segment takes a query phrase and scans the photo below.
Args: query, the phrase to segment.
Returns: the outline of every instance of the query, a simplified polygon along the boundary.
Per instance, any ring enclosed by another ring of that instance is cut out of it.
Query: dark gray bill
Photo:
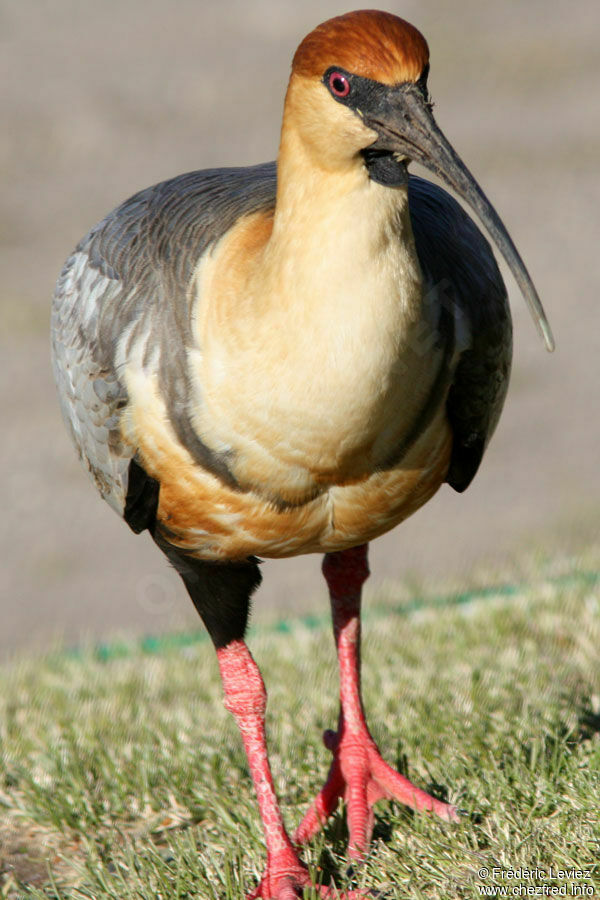
[[[385,109],[379,109],[376,117],[365,116],[366,124],[378,131],[379,139],[371,146],[394,151],[420,163],[438,176],[464,200],[468,203],[477,215],[509,266],[527,304],[535,324],[549,351],[554,349],[554,339],[541,302],[527,270],[512,240],[497,213],[469,171],[436,124],[427,101],[418,85],[407,83],[389,92],[386,98]]]

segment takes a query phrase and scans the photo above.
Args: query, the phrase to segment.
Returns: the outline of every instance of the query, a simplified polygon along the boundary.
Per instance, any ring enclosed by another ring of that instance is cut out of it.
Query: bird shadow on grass
[[[600,711],[596,711],[593,707],[591,698],[587,697],[578,702],[575,707],[577,714],[577,726],[573,732],[565,736],[567,745],[575,745],[591,739],[596,735],[600,734]]]
[[[578,746],[593,739],[596,735],[600,735],[600,713],[594,707],[591,696],[579,696],[575,699],[570,695],[563,695],[564,704],[573,710],[576,716],[575,725],[569,725],[563,721],[556,721],[553,728],[548,732],[539,736],[522,745],[522,750],[528,766],[533,767],[538,759],[543,758],[548,764],[553,761],[557,764],[564,756],[565,751],[569,752],[575,751]]]

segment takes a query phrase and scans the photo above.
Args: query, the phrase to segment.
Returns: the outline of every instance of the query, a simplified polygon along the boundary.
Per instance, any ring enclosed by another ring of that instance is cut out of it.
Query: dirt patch
[[[40,888],[48,884],[52,880],[64,886],[75,886],[80,880],[73,865],[68,862],[79,856],[81,861],[82,843],[76,836],[69,838],[27,822],[21,822],[16,819],[0,824],[0,896],[12,900],[22,899],[21,885]]]

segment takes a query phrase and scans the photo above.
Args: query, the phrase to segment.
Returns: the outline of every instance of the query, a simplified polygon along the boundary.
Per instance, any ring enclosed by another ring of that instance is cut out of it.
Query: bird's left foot
[[[286,848],[279,854],[269,858],[266,871],[256,889],[247,896],[246,900],[295,900],[302,897],[304,888],[314,887],[308,872],[293,851]],[[325,900],[365,900],[369,895],[361,891],[350,891],[342,894],[334,888],[322,886],[316,886],[317,895]]]
[[[367,853],[371,838],[374,820],[373,806],[380,799],[394,799],[416,810],[431,811],[446,821],[458,821],[458,815],[455,807],[433,797],[413,784],[384,761],[375,742],[366,728],[350,733],[342,726],[339,732],[326,731],[323,736],[324,744],[334,755],[326,783],[307,812],[292,838],[298,845],[310,840],[336,808],[340,798],[346,802],[349,837],[349,855],[361,860]]]

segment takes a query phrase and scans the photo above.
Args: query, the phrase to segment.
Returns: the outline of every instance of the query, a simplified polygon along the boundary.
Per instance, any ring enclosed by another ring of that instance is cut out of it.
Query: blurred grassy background
[[[147,537],[136,538],[95,495],[78,463],[60,419],[50,371],[47,333],[50,297],[61,264],[81,235],[113,206],[137,189],[192,168],[256,163],[274,157],[290,58],[300,39],[321,20],[349,9],[347,2],[259,0],[253,3],[140,0],[21,0],[0,0],[0,176],[0,407],[1,417],[0,652],[43,644],[60,634],[73,641],[83,634],[107,635],[117,629],[155,632],[198,623],[183,589]],[[438,122],[496,205],[532,273],[553,324],[558,350],[551,358],[542,349],[511,280],[516,339],[514,375],[505,413],[477,480],[462,498],[446,487],[417,517],[373,545],[372,588],[385,579],[408,577],[418,584],[445,576],[457,586],[493,579],[523,554],[576,554],[597,541],[600,483],[598,471],[600,342],[598,320],[600,197],[599,4],[593,0],[573,4],[556,0],[500,0],[491,6],[468,0],[449,5],[438,0],[410,0],[385,6],[422,28],[433,54],[430,81]],[[256,598],[257,619],[274,607],[297,612],[324,600],[317,557],[265,564],[265,583]]]

